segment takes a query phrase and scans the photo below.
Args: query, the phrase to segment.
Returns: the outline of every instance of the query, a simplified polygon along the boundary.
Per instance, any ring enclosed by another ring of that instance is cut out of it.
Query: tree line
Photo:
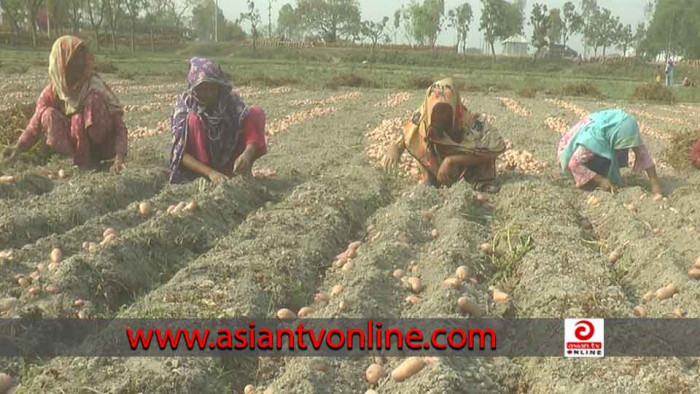
[[[604,58],[614,46],[625,56],[633,48],[638,55],[650,57],[663,53],[680,55],[690,58],[700,58],[700,0],[639,0],[645,11],[645,19],[635,26],[621,23],[620,18],[594,0],[565,1],[560,8],[548,9],[547,5],[535,2],[527,11],[526,0],[481,0],[481,15],[476,19],[470,1],[465,1],[452,9],[446,9],[444,0],[413,0],[378,20],[363,20],[358,0],[299,0],[282,5],[273,21],[272,6],[278,0],[248,0],[238,19],[228,20],[214,0],[0,0],[4,18],[14,37],[28,33],[36,46],[37,34],[57,35],[62,31],[78,32],[84,29],[89,30],[97,47],[109,44],[116,49],[120,36],[128,36],[133,51],[137,34],[147,34],[154,49],[156,36],[170,35],[182,40],[192,39],[226,41],[252,38],[253,46],[260,37],[300,41],[349,42],[365,41],[375,45],[403,42],[414,45],[435,47],[441,34],[449,30],[455,32],[455,51],[466,52],[468,36],[472,30],[479,30],[494,57],[496,43],[516,34],[523,34],[526,23],[532,28],[531,42],[538,57],[555,45],[566,46],[573,36],[580,36],[584,47],[597,57],[600,52]],[[244,23],[249,28],[247,33],[242,27]],[[39,19],[40,9],[45,17]]]

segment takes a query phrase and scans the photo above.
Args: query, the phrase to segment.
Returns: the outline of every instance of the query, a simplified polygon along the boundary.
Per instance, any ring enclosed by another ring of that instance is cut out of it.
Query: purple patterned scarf
[[[194,113],[201,117],[207,127],[209,140],[208,148],[211,167],[218,168],[230,161],[235,150],[243,121],[249,109],[236,93],[232,91],[232,87],[218,64],[206,59],[194,57],[190,59],[187,90],[179,96],[171,118],[171,128],[173,135],[173,144],[171,152],[170,171],[170,183],[178,183],[193,179],[198,175],[181,167],[182,158],[185,152],[189,130],[187,120],[189,113]],[[205,108],[196,97],[195,88],[203,82],[213,82],[222,85],[217,105],[212,109]]]

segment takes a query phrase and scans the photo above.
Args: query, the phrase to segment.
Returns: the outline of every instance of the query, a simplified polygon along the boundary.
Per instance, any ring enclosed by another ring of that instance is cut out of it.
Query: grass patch
[[[126,80],[133,81],[136,76],[136,72],[133,71],[119,70],[116,74],[118,78]]]
[[[490,279],[489,283],[494,284],[500,284],[503,289],[507,289],[512,285],[512,281],[515,276],[516,266],[525,255],[532,249],[534,242],[531,236],[520,232],[516,225],[507,225],[495,233],[492,245],[494,252],[491,256],[491,263],[495,271]]]
[[[374,88],[379,87],[377,83],[367,78],[358,75],[353,73],[348,73],[346,74],[341,74],[333,76],[326,84],[326,88],[336,89],[340,87],[354,87],[356,88],[361,87],[370,88]]]
[[[423,76],[412,76],[399,85],[399,89],[408,89],[425,90],[431,86],[434,81],[430,78]]]
[[[597,86],[589,82],[574,82],[576,83],[571,83],[564,86],[560,89],[560,94],[565,96],[582,97],[589,97],[600,98],[604,96],[600,91]]]
[[[674,169],[683,171],[689,169],[691,165],[690,158],[690,154],[693,147],[697,140],[700,139],[700,129],[695,130],[685,129],[681,133],[673,135],[664,152],[664,158]]]
[[[297,79],[286,76],[274,76],[276,77],[265,75],[239,76],[231,78],[230,74],[227,74],[234,82],[236,86],[246,86],[250,85],[270,87],[276,87],[294,85],[301,83]]]
[[[95,70],[99,73],[104,74],[114,74],[118,73],[119,69],[113,62],[105,61],[96,61],[93,66]]]
[[[542,89],[538,87],[525,87],[527,88],[523,88],[516,91],[517,96],[524,98],[535,98],[537,95]]]
[[[641,85],[636,88],[633,94],[633,98],[644,101],[668,103],[675,103],[676,99],[674,94],[671,90],[660,84],[654,82]]]

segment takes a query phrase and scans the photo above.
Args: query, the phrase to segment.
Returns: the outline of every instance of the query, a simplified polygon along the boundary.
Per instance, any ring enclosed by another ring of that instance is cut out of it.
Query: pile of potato
[[[663,140],[670,140],[671,136],[670,135],[652,127],[642,122],[638,122],[640,128],[640,132],[643,134],[647,135]]]
[[[582,118],[588,115],[589,111],[572,103],[563,100],[555,99],[551,99],[547,98],[549,99],[545,99],[546,102],[559,107],[570,111],[574,113],[578,116]]]
[[[293,90],[289,87],[285,86],[281,86],[281,87],[272,88],[267,91],[268,94],[282,94],[291,92]]]
[[[526,174],[541,174],[548,164],[539,161],[533,157],[532,153],[525,151],[520,151],[512,149],[512,144],[510,141],[506,141],[507,150],[499,156],[497,163],[497,169],[501,172],[505,170],[517,170]]]
[[[276,171],[272,169],[264,168],[262,169],[253,169],[252,171],[253,175],[255,178],[264,179],[268,179],[276,174]]]
[[[553,117],[551,116],[546,118],[544,122],[546,126],[550,129],[555,131],[563,135],[570,129],[568,122],[564,119],[559,117]]]
[[[366,137],[368,138],[369,144],[365,151],[371,163],[377,168],[381,168],[382,159],[385,157],[387,147],[396,140],[397,137],[402,133],[402,129],[405,119],[403,118],[384,119],[380,125],[366,133]],[[400,172],[408,176],[418,177],[419,171],[417,164],[409,154],[403,154],[399,164]]]
[[[267,127],[267,135],[272,136],[281,133],[293,126],[308,120],[331,113],[335,113],[339,110],[334,107],[316,107],[311,109],[290,114],[285,117],[284,118],[272,121]]]
[[[532,112],[528,109],[521,106],[519,102],[511,98],[507,97],[501,97],[500,99],[502,104],[510,111],[520,116],[527,117],[532,115]]]
[[[692,127],[693,125],[689,122],[683,119],[667,117],[656,115],[644,110],[639,110],[627,108],[626,111],[634,115],[646,117],[647,118],[653,120],[665,122],[672,123],[683,126],[688,126]]]
[[[138,139],[153,136],[161,133],[158,129],[153,129],[146,127],[137,127],[132,129],[129,129],[128,134],[129,139]]]
[[[400,92],[387,97],[386,101],[381,101],[374,104],[374,107],[378,107],[383,106],[389,108],[393,108],[409,100],[411,96],[409,92]]]
[[[159,102],[155,102],[153,103],[137,105],[124,105],[124,113],[135,112],[149,112],[162,109],[164,106],[164,104]]]
[[[349,92],[347,93],[330,96],[324,99],[320,100],[305,99],[293,100],[289,102],[289,106],[309,106],[313,105],[318,106],[324,106],[330,104],[334,104],[343,101],[355,98],[362,96],[362,92]]]

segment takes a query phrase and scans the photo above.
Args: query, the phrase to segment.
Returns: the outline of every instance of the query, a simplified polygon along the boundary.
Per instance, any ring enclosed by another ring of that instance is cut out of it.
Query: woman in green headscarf
[[[596,185],[606,190],[614,192],[622,185],[622,179],[620,173],[620,167],[627,167],[629,150],[633,150],[635,154],[634,171],[646,171],[651,184],[651,190],[654,195],[664,195],[664,188],[656,173],[654,163],[640,136],[638,123],[631,115],[620,109],[602,111],[590,114],[582,119],[565,134],[560,141],[558,152],[558,157],[562,171],[573,176],[577,187]]]
[[[460,179],[473,183],[476,189],[495,191],[496,187],[489,184],[497,176],[495,163],[497,156],[506,150],[506,145],[499,133],[480,116],[469,112],[463,104],[454,82],[451,77],[434,83],[428,88],[422,105],[405,124],[403,132],[395,142],[389,146],[384,162],[385,169],[391,168],[397,164],[402,153],[407,150],[417,162],[421,173],[421,182],[425,184],[449,186]]]

